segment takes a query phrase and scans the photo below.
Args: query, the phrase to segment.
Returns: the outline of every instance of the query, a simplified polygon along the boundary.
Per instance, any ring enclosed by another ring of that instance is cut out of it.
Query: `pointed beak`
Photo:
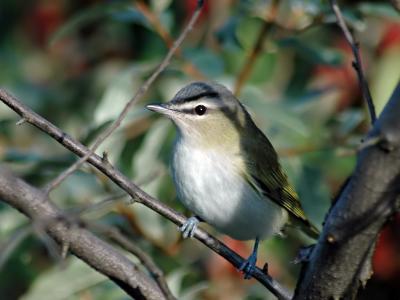
[[[171,109],[168,104],[150,104],[145,107],[150,110],[170,117],[176,115],[177,112],[176,111]]]
[[[165,104],[150,104],[146,106],[146,108],[152,111],[159,113],[165,113],[166,110],[168,110],[165,106]]]

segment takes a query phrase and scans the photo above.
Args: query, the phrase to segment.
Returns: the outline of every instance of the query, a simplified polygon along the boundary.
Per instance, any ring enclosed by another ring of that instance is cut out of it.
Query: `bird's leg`
[[[246,279],[250,279],[252,276],[256,267],[257,255],[258,247],[259,243],[259,239],[258,236],[255,240],[255,242],[252,253],[248,258],[248,259],[243,262],[239,269],[241,271],[244,273],[244,278]]]
[[[198,216],[193,216],[187,219],[187,220],[179,229],[182,233],[183,238],[191,238],[193,237],[198,225],[201,220]]]

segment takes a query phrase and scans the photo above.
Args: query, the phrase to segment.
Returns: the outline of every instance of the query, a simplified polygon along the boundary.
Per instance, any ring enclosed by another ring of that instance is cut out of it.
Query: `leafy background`
[[[251,71],[237,95],[249,109],[259,125],[272,141],[291,180],[300,195],[307,214],[316,224],[321,224],[332,200],[354,167],[356,149],[369,127],[368,114],[362,101],[354,71],[351,66],[352,54],[336,25],[326,0],[236,1],[207,1],[201,18],[186,40],[180,52],[142,100],[132,109],[120,128],[98,151],[108,151],[110,161],[152,195],[180,211],[187,213],[177,200],[168,167],[174,135],[173,124],[143,109],[146,103],[167,101],[184,85],[195,80],[214,80],[238,90],[238,80],[265,22],[269,22],[269,28]],[[160,61],[194,9],[196,1],[151,0],[147,1],[77,1],[55,0],[20,1],[2,0],[0,6],[0,83],[33,109],[85,144],[90,143],[99,131],[112,121]],[[252,281],[247,281],[225,261],[194,241],[182,241],[174,225],[140,204],[128,205],[124,197],[95,209],[91,205],[119,193],[118,189],[94,169],[86,166],[68,178],[51,196],[55,203],[71,213],[86,207],[91,208],[81,216],[86,220],[118,227],[131,239],[149,253],[165,273],[173,293],[180,299],[273,299],[263,287]],[[61,261],[44,236],[16,211],[0,202],[0,294],[2,299],[127,299],[126,295],[105,278],[72,256]],[[367,75],[378,113],[382,108],[400,77],[400,18],[388,1],[347,1],[342,4],[343,14],[360,42]],[[28,125],[16,126],[16,114],[0,104],[0,159],[22,177],[36,186],[42,186],[71,164],[76,158],[50,138]],[[366,299],[395,299],[400,297],[399,218],[395,218],[382,233],[374,259],[374,275],[362,296]],[[260,266],[268,260],[270,273],[286,286],[294,288],[300,267],[292,263],[300,246],[312,242],[296,231],[288,229],[285,237],[275,237],[262,243],[259,259]],[[223,241],[244,256],[250,254],[251,244],[220,236]],[[270,12],[274,3],[278,3],[275,18]]]

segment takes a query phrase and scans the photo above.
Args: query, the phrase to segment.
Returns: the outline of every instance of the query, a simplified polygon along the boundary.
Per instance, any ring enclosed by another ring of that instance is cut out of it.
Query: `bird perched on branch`
[[[213,226],[221,232],[239,240],[255,240],[253,252],[240,268],[244,273],[246,279],[251,277],[255,269],[259,240],[270,237],[280,231],[289,218],[304,229],[305,233],[315,238],[319,235],[317,228],[309,222],[305,215],[297,195],[288,180],[279,163],[277,154],[269,140],[255,124],[247,111],[235,96],[225,87],[216,83],[194,82],[181,89],[169,103],[148,105],[148,109],[162,114],[171,119],[177,127],[178,134],[174,147],[172,165],[173,177],[179,199],[194,214],[180,228],[185,238],[193,236],[199,222],[204,221]]]

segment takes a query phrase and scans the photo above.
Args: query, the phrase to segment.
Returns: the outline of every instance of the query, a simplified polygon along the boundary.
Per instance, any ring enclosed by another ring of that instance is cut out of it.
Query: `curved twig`
[[[330,0],[330,4],[335,14],[337,21],[338,26],[340,27],[344,35],[352,50],[354,57],[353,66],[357,74],[359,85],[364,99],[367,104],[372,124],[376,121],[376,113],[373,101],[368,85],[367,81],[364,74],[360,52],[359,45],[354,39],[346,23],[342,14],[339,6],[336,0]]]

